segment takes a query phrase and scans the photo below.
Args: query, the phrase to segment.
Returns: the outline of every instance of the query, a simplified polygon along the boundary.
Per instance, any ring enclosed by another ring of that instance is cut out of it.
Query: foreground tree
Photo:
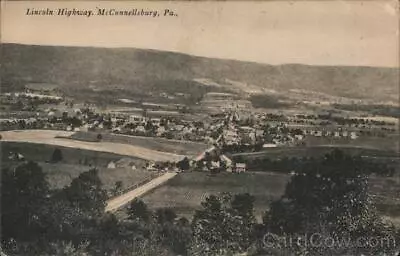
[[[51,159],[51,162],[56,163],[62,161],[63,159],[62,151],[58,148],[56,148],[53,152]]]
[[[136,199],[132,201],[129,206],[127,212],[129,216],[129,219],[134,220],[138,220],[146,222],[150,221],[151,215],[151,213],[147,207],[147,206],[143,201],[139,199]]]
[[[93,217],[97,217],[101,216],[104,212],[104,208],[106,204],[107,196],[106,191],[102,187],[102,183],[98,175],[98,170],[94,168],[86,172],[80,174],[79,177],[75,178],[68,187],[65,188],[62,195],[65,199],[75,204],[89,215]]]
[[[59,191],[55,191],[49,200],[49,203],[43,207],[44,221],[47,228],[46,233],[51,241],[64,241],[71,242],[77,246],[84,241],[96,239],[96,233],[100,233],[98,224],[104,213],[105,202],[107,198],[105,190],[102,189],[102,185],[96,169],[92,169],[80,174],[77,178],[73,179],[70,185]]]
[[[287,185],[285,193],[281,199],[272,203],[270,210],[264,217],[264,222],[268,230],[278,234],[322,234],[328,236],[334,235],[341,238],[345,238],[354,241],[362,237],[373,237],[377,238],[394,237],[394,227],[389,223],[385,223],[379,216],[368,195],[368,177],[365,171],[365,163],[361,158],[344,155],[341,151],[335,150],[320,161],[314,161],[304,165],[292,178]],[[356,252],[376,250],[381,251],[395,249],[383,247],[377,248],[356,248]],[[344,249],[343,253],[348,253],[347,248],[337,248],[337,250]],[[324,250],[329,248],[318,248]]]
[[[156,219],[159,224],[170,223],[174,223],[174,222],[177,217],[176,213],[171,209],[169,208],[160,208],[156,210],[155,215]]]
[[[213,195],[207,198],[202,204],[203,209],[196,211],[192,222],[193,240],[191,251],[192,255],[225,255],[233,253],[239,253],[246,252],[252,243],[252,230],[254,225],[253,204],[254,199],[248,195],[238,195],[232,199],[231,195],[226,194],[219,197]]]
[[[188,158],[186,157],[177,163],[177,167],[181,169],[182,170],[189,170],[190,166],[190,162]]]
[[[8,169],[2,170],[1,191],[2,214],[1,215],[1,233],[3,242],[8,240],[29,241],[39,239],[36,234],[41,234],[42,229],[41,218],[41,206],[45,204],[49,196],[49,186],[45,178],[45,174],[37,163],[29,162],[21,165],[12,170]]]

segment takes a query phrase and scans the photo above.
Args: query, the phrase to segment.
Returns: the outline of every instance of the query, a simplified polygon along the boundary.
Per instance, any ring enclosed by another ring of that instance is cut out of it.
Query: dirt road
[[[108,200],[107,203],[105,210],[106,212],[110,212],[115,211],[123,206],[127,204],[134,199],[143,195],[153,189],[161,185],[170,179],[174,177],[178,173],[168,172],[135,189],[119,196],[115,198]]]
[[[61,136],[66,137],[71,136],[73,132],[46,130],[17,130],[15,131],[6,131],[0,132],[1,137],[1,141],[20,142],[36,143],[41,144],[46,144],[65,147],[83,149],[95,151],[105,152],[129,156],[135,157],[150,161],[177,161],[181,160],[186,156],[172,153],[158,151],[138,146],[120,143],[104,142],[88,142],[56,137]]]

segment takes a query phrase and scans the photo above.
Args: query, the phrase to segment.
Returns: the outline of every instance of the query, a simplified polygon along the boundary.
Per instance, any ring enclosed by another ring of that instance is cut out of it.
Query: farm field
[[[263,150],[259,152],[241,153],[236,153],[231,156],[237,159],[244,158],[246,159],[263,158],[267,157],[271,159],[277,159],[287,157],[316,157],[324,155],[330,152],[336,148],[338,148],[347,154],[354,155],[358,155],[372,157],[389,157],[398,158],[399,154],[393,151],[381,150],[374,148],[370,148],[358,146],[338,145],[316,145],[314,146],[304,146],[282,147],[268,148]]]
[[[170,140],[162,138],[158,138],[137,136],[132,136],[116,134],[102,133],[102,141],[115,143],[128,144],[142,147],[157,151],[166,152],[182,155],[187,155],[192,156],[196,155],[205,150],[208,146],[204,143],[200,143],[187,141]],[[90,141],[97,141],[97,137],[98,133],[92,132],[76,132],[68,137],[75,140]]]
[[[188,172],[179,174],[167,183],[146,195],[142,198],[150,207],[154,208],[171,207],[180,215],[191,217],[195,210],[201,208],[201,202],[209,195],[224,192],[229,192],[233,194],[242,193],[248,193],[255,196],[255,215],[259,220],[262,216],[264,211],[268,210],[269,204],[273,201],[280,198],[284,192],[286,184],[289,180],[290,176],[285,174],[266,172],[250,172],[238,174],[226,173],[213,174],[202,172]],[[400,208],[400,203],[398,199],[400,194],[400,180],[393,178],[370,177],[370,193],[379,211],[388,218],[393,219],[395,223],[400,225],[400,216],[394,215],[395,209]],[[390,192],[388,189],[388,183],[392,184]],[[387,201],[382,201],[383,197]]]
[[[256,197],[255,206],[256,214],[259,218],[266,209],[271,201],[279,198],[284,191],[288,176],[283,174],[267,173],[245,173],[239,174],[225,173],[213,174],[202,172],[188,172],[179,174],[164,185],[144,196],[143,199],[151,208],[171,207],[179,214],[186,216],[190,216],[194,211],[200,207],[200,203],[209,195],[224,192],[229,192],[233,194],[240,193],[249,193]]]
[[[95,166],[99,171],[99,176],[105,189],[111,191],[114,187],[116,181],[122,181],[122,190],[130,186],[130,185],[137,184],[151,175],[151,173],[143,169],[146,161],[136,158],[127,158],[123,156],[115,154],[62,147],[53,146],[53,145],[26,143],[8,142],[1,142],[1,158],[2,168],[13,167],[19,164],[19,162],[11,161],[8,157],[10,152],[17,152],[23,155],[26,160],[37,162],[47,174],[47,177],[50,184],[51,188],[61,188],[69,184],[73,178],[78,177],[80,173],[87,171]],[[119,167],[112,169],[106,167],[109,162],[117,162],[122,159],[135,164],[137,170],[127,167]],[[62,161],[55,163],[51,163],[50,160],[53,152],[56,148],[60,149],[63,157]]]
[[[63,159],[60,163],[75,165],[81,164],[101,167],[106,167],[109,162],[113,161],[117,161],[122,158],[125,158],[126,156],[105,152],[100,152],[76,148],[64,147],[46,144],[41,144],[22,142],[7,142],[4,141],[0,142],[1,150],[1,163],[7,163],[10,152],[17,152],[21,154],[28,160],[39,162],[47,162],[51,160],[54,149],[58,148],[62,151]],[[143,165],[147,162],[142,159],[133,157],[128,157],[138,165]]]
[[[72,135],[72,132],[57,131],[49,130],[20,130],[18,131],[9,131],[1,132],[2,141],[23,142],[27,142],[39,144],[46,144],[65,147],[84,149],[94,151],[113,153],[121,155],[136,157],[150,161],[178,161],[184,158],[184,155],[180,155],[172,153],[158,151],[138,146],[128,144],[105,142],[102,141],[98,142],[93,142],[81,141],[63,138],[59,137],[67,137]]]
[[[341,138],[342,139],[334,138],[319,138],[312,136],[307,136],[305,140],[305,144],[310,147],[315,146],[326,145],[330,145],[348,147],[364,147],[366,148],[382,150],[396,152],[400,152],[399,142],[400,138],[398,134],[390,134],[385,137],[379,137],[363,136],[358,138],[354,140]]]
[[[99,177],[103,184],[103,188],[108,191],[112,191],[115,187],[115,183],[118,181],[122,181],[122,189],[125,189],[130,186],[139,183],[149,177],[150,177],[151,173],[149,171],[137,169],[138,170],[133,170],[129,168],[119,168],[111,169],[103,167],[98,168],[99,172]],[[87,171],[92,167],[78,165],[60,164],[40,163],[40,165],[47,174],[48,181],[53,188],[62,188],[70,184],[73,178],[78,177],[80,173]]]

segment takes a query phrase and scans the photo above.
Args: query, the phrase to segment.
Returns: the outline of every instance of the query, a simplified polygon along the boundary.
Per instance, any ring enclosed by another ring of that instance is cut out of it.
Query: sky
[[[399,67],[399,14],[398,1],[309,1],[291,2],[287,1],[249,2],[116,2],[97,1],[83,2],[76,1],[28,2],[20,1],[14,2],[2,1],[1,30],[1,42],[43,45],[88,46],[103,47],[127,47],[153,49],[185,53],[199,56],[234,59],[272,64],[300,63],[314,65],[338,65]],[[93,16],[89,17],[73,16],[34,16],[26,15],[27,8],[34,9],[53,9],[64,8],[96,11],[96,7],[110,9],[127,10],[134,9],[157,10],[161,13],[160,17],[153,18],[149,17]],[[178,16],[162,16],[165,9],[173,10]]]

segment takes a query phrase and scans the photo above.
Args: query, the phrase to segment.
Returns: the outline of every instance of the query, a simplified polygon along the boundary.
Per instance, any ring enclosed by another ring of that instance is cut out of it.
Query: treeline
[[[243,144],[223,144],[222,147],[221,152],[226,153],[233,154],[238,153],[253,152],[257,152],[262,150],[263,148],[264,142],[258,142],[255,144],[247,144],[249,145]]]
[[[282,102],[277,98],[269,95],[259,94],[257,95],[251,95],[249,99],[251,102],[253,107],[256,108],[281,108],[288,107],[291,105],[290,104]]]
[[[38,164],[34,162],[25,162],[13,169],[2,169],[1,185],[2,206],[1,219],[1,239],[3,251],[9,255],[101,255],[187,255],[187,250],[191,236],[190,222],[184,218],[178,218],[171,209],[158,209],[154,212],[149,210],[142,201],[133,201],[125,211],[127,219],[120,220],[113,214],[104,212],[108,193],[103,189],[96,168],[80,174],[77,178],[73,179],[70,185],[62,189],[52,190],[46,180],[46,175]]]
[[[378,126],[385,125],[390,125],[394,126],[395,124],[396,123],[370,119],[358,118],[349,118],[338,116],[333,115],[329,113],[329,114],[308,115],[299,114],[295,116],[298,118],[313,120],[318,120],[318,119],[330,121],[334,122],[340,125],[374,125]],[[325,124],[330,124],[329,122]]]
[[[374,105],[370,105],[350,104],[333,104],[333,105],[336,109],[354,111],[363,111],[372,113],[376,115],[381,115],[391,117],[399,118],[400,116],[400,109],[398,106],[382,105],[384,104]]]
[[[13,170],[3,170],[1,191],[2,199],[1,229],[2,233],[2,248],[7,255],[61,255],[69,256],[98,255],[199,255],[233,255],[241,253],[252,255],[377,255],[381,253],[393,253],[399,240],[399,233],[393,225],[381,219],[367,194],[367,176],[356,160],[337,150],[325,156],[323,161],[306,163],[290,180],[282,197],[272,203],[263,216],[262,222],[257,221],[254,214],[255,198],[249,194],[226,194],[212,195],[206,198],[190,220],[177,215],[172,209],[164,208],[152,210],[141,200],[135,200],[122,212],[118,213],[119,219],[113,214],[104,212],[106,196],[95,169],[83,173],[62,190],[50,190],[41,168],[34,162],[24,163]],[[315,244],[311,244],[306,241],[297,242],[299,237],[305,237],[310,234],[317,234]],[[365,244],[354,243],[364,237],[386,242],[384,243]],[[336,237],[349,240],[346,244],[328,244],[327,241],[335,241]]]
[[[306,166],[313,164],[320,164],[325,161],[326,155],[324,155],[317,157],[289,157],[285,156],[281,158],[270,158],[266,157],[262,158],[247,158],[238,156],[233,159],[237,162],[242,162],[246,163],[248,170],[260,172],[267,171],[287,173],[295,173],[300,171]],[[395,174],[395,170],[393,167],[383,163],[366,159],[356,155],[352,156],[348,155],[348,157],[358,164],[359,168],[363,169],[364,173],[368,175],[373,174],[380,176],[387,176],[391,177]]]

